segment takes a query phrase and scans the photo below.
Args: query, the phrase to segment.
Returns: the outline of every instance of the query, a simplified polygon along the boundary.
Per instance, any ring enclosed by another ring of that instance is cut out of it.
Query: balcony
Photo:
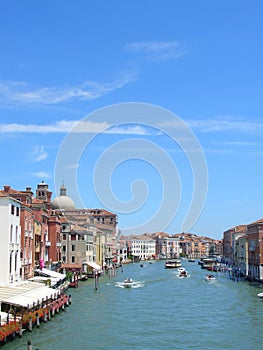
[[[62,243],[61,242],[57,242],[56,245],[56,247],[61,247],[62,245]]]
[[[49,241],[45,241],[45,247],[50,247],[51,246],[51,242]]]

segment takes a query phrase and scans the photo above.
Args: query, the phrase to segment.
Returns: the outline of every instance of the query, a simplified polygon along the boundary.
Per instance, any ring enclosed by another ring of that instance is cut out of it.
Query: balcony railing
[[[46,247],[50,247],[51,246],[51,242],[49,241],[45,241],[45,245]]]

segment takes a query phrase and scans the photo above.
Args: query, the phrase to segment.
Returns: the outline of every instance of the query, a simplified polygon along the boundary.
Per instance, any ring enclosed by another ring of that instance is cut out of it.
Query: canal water
[[[34,328],[32,333],[25,332],[22,338],[18,338],[2,347],[6,350],[26,350],[28,339],[32,344],[32,350],[72,350],[131,350],[142,349],[171,350],[175,349],[186,350],[220,350],[224,349],[239,350],[263,350],[263,301],[256,295],[263,290],[247,282],[235,282],[229,279],[228,275],[222,272],[215,273],[217,281],[210,284],[203,279],[207,270],[202,270],[199,264],[182,260],[182,264],[191,275],[186,278],[178,278],[176,270],[165,269],[163,260],[151,263],[146,262],[142,268],[138,263],[123,266],[123,271],[119,267],[115,277],[104,276],[100,278],[97,291],[93,279],[81,282],[78,289],[70,289],[66,292],[72,296],[72,304],[63,313],[62,311],[46,323],[41,323],[40,328]],[[138,288],[121,288],[117,283],[128,277],[140,282]]]

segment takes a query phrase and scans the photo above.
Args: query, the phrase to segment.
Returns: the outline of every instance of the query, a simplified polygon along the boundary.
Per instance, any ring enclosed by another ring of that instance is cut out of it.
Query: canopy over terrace
[[[1,304],[7,304],[23,308],[31,308],[44,300],[45,301],[50,299],[54,299],[59,293],[59,291],[42,285],[38,283],[30,282],[26,282],[19,285],[13,286],[0,286],[0,300]]]
[[[35,272],[40,275],[42,276],[46,276],[50,277],[55,278],[60,281],[64,281],[65,280],[67,276],[64,274],[59,273],[55,271],[54,271],[44,268],[40,269],[36,269]]]
[[[94,262],[86,262],[87,265],[98,271],[101,271],[102,269],[102,267]]]

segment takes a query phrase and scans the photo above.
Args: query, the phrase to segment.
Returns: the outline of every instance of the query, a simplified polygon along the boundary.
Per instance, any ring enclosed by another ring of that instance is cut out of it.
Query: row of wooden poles
[[[35,325],[39,328],[40,326],[40,321],[46,322],[50,320],[52,316],[54,316],[57,312],[58,314],[60,310],[65,311],[65,307],[69,306],[71,303],[71,295],[62,294],[58,299],[51,302],[44,308],[45,310],[44,312],[41,316],[37,310],[36,309],[35,316],[35,320],[33,321],[32,317],[29,317],[29,318],[26,330],[23,327],[22,318],[20,322],[20,327],[18,331],[16,332],[20,338],[21,337],[22,337],[25,330],[32,332],[34,324]],[[32,350],[32,345],[30,339],[27,343],[27,348],[28,350]]]

